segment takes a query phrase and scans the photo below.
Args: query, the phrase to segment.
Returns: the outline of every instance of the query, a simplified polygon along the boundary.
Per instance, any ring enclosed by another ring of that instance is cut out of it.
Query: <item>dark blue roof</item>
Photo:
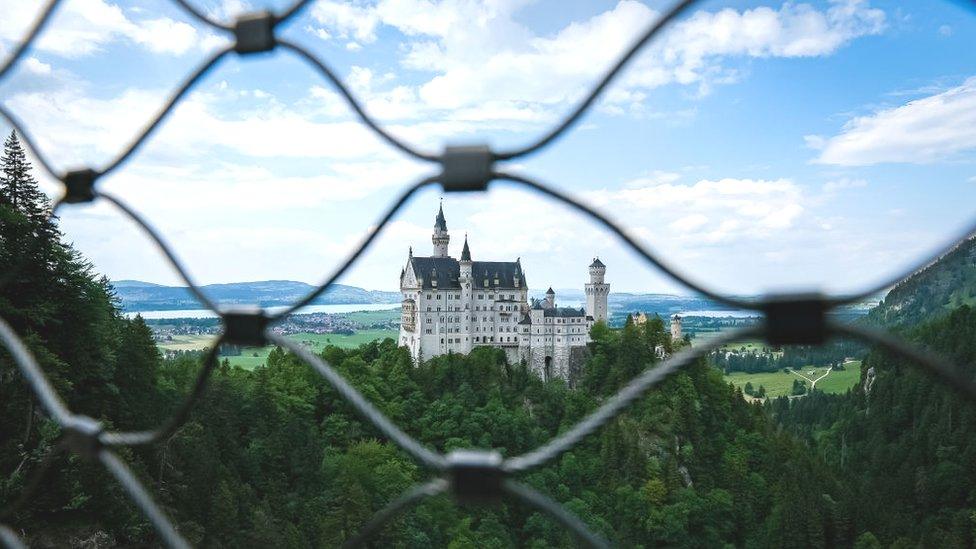
[[[471,261],[471,256],[467,238],[465,235],[465,240],[460,260],[464,261]]]
[[[593,262],[590,265],[590,267],[605,267],[605,266],[598,258],[594,258]]]
[[[436,217],[435,222],[434,228],[439,229],[446,232],[447,230],[446,221],[443,212],[442,204],[439,208],[439,211]]]
[[[479,262],[472,262],[473,289],[522,289],[528,287],[519,262]],[[413,257],[409,260],[415,272],[423,281],[423,289],[433,289],[432,280],[437,280],[437,289],[460,289],[460,265],[456,259],[449,257]],[[517,288],[514,281],[516,277],[520,280]]]
[[[586,315],[582,308],[578,309],[569,307],[557,307],[550,309],[544,309],[544,317],[581,317]]]

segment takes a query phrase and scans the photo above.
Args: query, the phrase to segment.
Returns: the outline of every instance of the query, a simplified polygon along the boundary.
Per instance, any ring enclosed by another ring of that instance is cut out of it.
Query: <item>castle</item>
[[[591,326],[598,321],[606,321],[609,286],[604,280],[606,266],[596,258],[589,267],[590,282],[585,284],[586,308],[557,307],[553,290],[549,287],[544,300],[529,300],[527,281],[519,259],[513,262],[473,261],[466,235],[459,261],[448,254],[450,238],[442,205],[436,216],[432,238],[433,254],[428,257],[414,256],[410,247],[406,265],[400,274],[400,287],[403,298],[399,345],[408,348],[414,360],[419,361],[450,352],[467,353],[479,345],[502,348],[511,362],[524,361],[543,379],[569,379],[571,371],[582,362]]]

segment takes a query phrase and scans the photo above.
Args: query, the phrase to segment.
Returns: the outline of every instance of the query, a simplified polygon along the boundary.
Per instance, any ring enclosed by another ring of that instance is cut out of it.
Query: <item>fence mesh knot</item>
[[[238,54],[249,54],[270,51],[276,47],[277,43],[274,32],[277,21],[276,17],[269,11],[261,11],[242,15],[237,19],[233,28],[236,42],[234,49]]]
[[[761,302],[760,309],[765,315],[765,339],[772,345],[819,345],[826,341],[828,333],[826,315],[835,305],[824,296],[817,293],[806,293],[804,294],[783,294],[769,296]]]
[[[222,340],[227,343],[244,346],[260,347],[269,344],[266,332],[270,319],[261,308],[242,308],[222,311],[221,315],[225,329]]]
[[[65,195],[62,202],[72,204],[92,202],[96,198],[94,186],[100,174],[96,171],[92,169],[82,169],[69,172],[61,179],[65,186]]]
[[[446,455],[447,465],[447,475],[452,493],[457,500],[463,503],[493,503],[499,501],[503,494],[503,483],[507,476],[503,466],[503,457],[496,451],[468,450],[455,450]]]
[[[442,166],[441,185],[446,192],[484,191],[487,187],[492,178],[492,169],[495,157],[488,145],[468,145],[466,146],[449,146],[445,148],[440,160]]]
[[[64,442],[68,448],[76,454],[88,460],[95,460],[103,446],[101,438],[105,428],[102,423],[90,417],[81,415],[71,415],[63,421],[62,426]]]

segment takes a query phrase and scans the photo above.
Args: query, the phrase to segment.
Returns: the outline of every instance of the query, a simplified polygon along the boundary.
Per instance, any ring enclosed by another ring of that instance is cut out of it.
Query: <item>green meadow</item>
[[[334,334],[297,333],[285,336],[305,345],[314,352],[319,353],[326,345],[333,345],[343,348],[355,348],[365,343],[388,338],[396,339],[397,331],[388,329],[362,329],[350,335]],[[231,366],[250,370],[265,364],[267,357],[274,346],[241,348],[241,355],[221,355],[221,360],[226,359]],[[174,336],[173,340],[159,343],[158,347],[162,350],[198,350],[209,347],[215,336],[199,335],[189,335],[187,336]]]
[[[794,380],[802,378],[793,373],[780,371],[772,372],[753,373],[733,372],[725,375],[725,379],[742,389],[748,381],[757,391],[760,385],[764,386],[768,397],[789,396],[791,392]],[[852,361],[844,364],[844,370],[831,370],[828,375],[816,383],[816,389],[829,393],[843,393],[856,384],[860,378],[860,361]],[[810,379],[818,379],[827,371],[827,367],[805,367],[796,371]],[[805,380],[808,388],[811,382]]]

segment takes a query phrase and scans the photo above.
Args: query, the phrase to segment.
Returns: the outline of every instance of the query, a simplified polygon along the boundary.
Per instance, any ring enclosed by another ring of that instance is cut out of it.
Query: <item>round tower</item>
[[[672,340],[681,340],[683,336],[682,331],[682,319],[678,314],[674,314],[671,318],[670,323],[670,328]]]
[[[594,321],[602,321],[606,322],[608,317],[608,304],[609,284],[605,283],[606,266],[597,258],[595,258],[589,267],[590,282],[585,284],[586,302],[586,315],[592,317]]]
[[[590,284],[603,284],[606,271],[606,267],[598,258],[594,258],[593,262],[589,265]]]
[[[442,203],[435,219],[434,231],[432,236],[433,252],[433,257],[448,257],[448,248],[450,240],[445,218],[443,212]]]

